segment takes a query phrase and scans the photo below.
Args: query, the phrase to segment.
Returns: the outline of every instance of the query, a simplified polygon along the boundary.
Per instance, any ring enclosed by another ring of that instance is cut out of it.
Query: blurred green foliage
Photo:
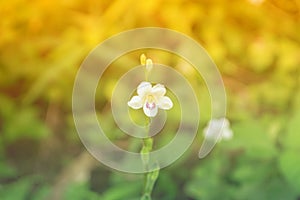
[[[47,1],[1,0],[0,5],[0,134],[0,199],[7,200],[45,199],[55,193],[61,177],[65,178],[64,169],[69,167],[85,151],[77,136],[72,120],[71,97],[74,78],[81,62],[97,44],[112,35],[135,27],[154,26],[169,28],[185,33],[203,45],[216,63],[223,77],[228,97],[228,117],[232,123],[234,134],[233,140],[219,143],[211,154],[203,160],[198,160],[196,156],[202,140],[202,129],[209,118],[209,95],[199,77],[192,68],[180,67],[180,60],[172,59],[172,55],[154,51],[144,52],[155,61],[173,66],[190,80],[194,88],[201,91],[198,95],[201,111],[203,115],[197,139],[190,150],[175,164],[162,170],[153,194],[154,199],[196,199],[213,200],[218,199],[295,200],[300,198],[300,77],[300,2],[296,0],[281,1],[277,0],[203,0],[199,1],[185,0],[123,1],[119,0],[87,1],[79,0]],[[83,200],[102,199],[106,200],[139,199],[141,194],[143,181],[141,175],[120,174],[95,164],[92,169],[103,169],[96,177],[90,168],[79,168],[70,178],[66,178],[69,184],[64,184],[61,199]],[[139,52],[134,52],[112,64],[103,78],[104,86],[96,97],[97,105],[103,116],[110,118],[111,113],[108,107],[112,89],[123,72],[138,64]],[[112,121],[104,126],[110,130],[109,137],[117,142],[120,138],[126,142],[121,144],[138,152],[139,142],[124,136]],[[168,121],[169,131],[155,138],[157,148],[162,146],[172,139],[172,121]],[[85,170],[89,176],[77,180],[76,176]]]

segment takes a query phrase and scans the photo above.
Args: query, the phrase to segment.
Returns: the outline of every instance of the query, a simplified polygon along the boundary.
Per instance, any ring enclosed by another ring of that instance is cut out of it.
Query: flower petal
[[[137,93],[142,99],[143,97],[146,93],[147,93],[151,91],[152,87],[151,83],[147,82],[141,82],[138,87],[137,89]]]
[[[220,131],[214,129],[214,127],[209,126],[205,127],[203,131],[205,138],[213,141],[218,141],[219,143],[222,139],[222,135],[219,135],[223,133],[220,133]]]
[[[230,123],[228,119],[226,118],[221,118],[223,121],[224,119],[223,124],[223,128],[229,128],[230,127]]]
[[[154,95],[157,97],[161,97],[165,95],[166,91],[166,89],[164,85],[160,84],[156,84],[152,89],[153,96]]]
[[[230,140],[233,136],[233,132],[230,128],[230,123],[228,119],[226,118],[221,118],[219,119],[211,119],[207,126],[205,127],[204,132],[205,138],[216,140],[216,138],[218,142],[222,140],[222,139],[226,140]]]
[[[226,140],[228,140],[232,139],[233,135],[233,133],[231,129],[227,128],[224,130],[223,130],[222,134],[222,138]]]
[[[138,109],[142,107],[143,106],[141,97],[137,96],[133,96],[129,102],[127,103],[129,107],[133,108],[134,109]]]
[[[146,102],[143,107],[143,110],[146,116],[151,117],[153,117],[157,115],[158,111],[158,106],[154,103],[153,102],[151,106],[150,107],[147,103],[149,102]]]
[[[170,98],[165,96],[164,96],[158,99],[158,107],[162,109],[168,110],[172,108],[173,106],[173,104]]]

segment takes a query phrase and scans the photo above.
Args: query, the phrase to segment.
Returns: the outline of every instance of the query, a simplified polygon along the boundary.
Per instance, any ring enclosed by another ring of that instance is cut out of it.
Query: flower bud
[[[153,63],[151,59],[146,59],[146,69],[148,72],[152,70],[151,69],[153,68]]]
[[[140,57],[140,61],[141,65],[146,65],[146,58],[145,54],[142,54]]]

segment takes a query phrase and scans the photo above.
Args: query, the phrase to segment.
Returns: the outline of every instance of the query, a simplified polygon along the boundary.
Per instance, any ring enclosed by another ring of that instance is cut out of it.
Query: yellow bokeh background
[[[118,33],[135,28],[150,27],[159,27],[171,29],[185,34],[201,44],[218,66],[226,88],[228,101],[227,113],[234,133],[232,140],[219,143],[214,151],[205,160],[199,160],[196,155],[202,140],[202,130],[210,116],[208,94],[200,76],[195,71],[165,52],[133,52],[113,64],[104,77],[105,87],[96,95],[97,107],[103,116],[111,119],[111,113],[107,106],[110,101],[112,89],[121,73],[138,64],[140,53],[145,53],[156,62],[172,66],[187,77],[195,89],[199,89],[199,106],[204,114],[200,125],[197,140],[183,158],[170,167],[162,170],[153,193],[153,199],[286,199],[295,200],[300,198],[299,144],[300,92],[300,2],[296,0],[165,0],[142,1],[106,0],[96,1],[70,0],[36,1],[14,0],[8,1],[0,0],[0,177],[0,199],[10,200],[37,199],[102,199],[106,200],[131,199],[138,199],[142,191],[142,176],[123,174],[110,170],[94,160],[86,151],[77,136],[72,117],[72,95],[73,83],[78,69],[88,53],[104,40]],[[112,122],[105,125],[111,139],[123,147],[130,149],[139,149],[139,141],[122,136],[122,132]],[[173,136],[172,122],[169,122],[170,132],[157,138],[157,147],[164,146]]]

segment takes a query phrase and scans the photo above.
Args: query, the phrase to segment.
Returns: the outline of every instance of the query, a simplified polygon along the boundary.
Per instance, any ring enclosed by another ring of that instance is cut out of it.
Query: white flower
[[[231,129],[230,128],[230,124],[227,118],[221,118],[219,119],[212,119],[204,129],[203,133],[204,133],[205,138],[220,141],[223,139],[225,140],[229,140],[233,137],[233,133]]]
[[[128,101],[128,106],[134,109],[139,109],[143,107],[143,110],[146,116],[151,117],[157,116],[156,115],[158,111],[158,108],[162,109],[167,110],[171,109],[173,107],[173,103],[169,97],[164,96],[166,93],[166,89],[163,85],[159,84],[156,84],[156,85],[152,87],[151,83],[147,82],[144,82],[140,83],[137,89],[137,92],[138,96],[133,96],[129,102]]]

